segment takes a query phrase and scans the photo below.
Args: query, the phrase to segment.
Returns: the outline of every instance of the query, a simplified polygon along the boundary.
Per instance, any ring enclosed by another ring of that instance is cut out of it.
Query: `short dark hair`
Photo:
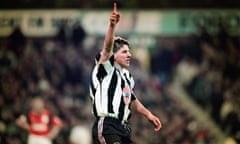
[[[116,37],[114,40],[113,51],[114,53],[118,51],[120,48],[121,47],[124,45],[130,46],[128,41],[125,39],[121,37]]]

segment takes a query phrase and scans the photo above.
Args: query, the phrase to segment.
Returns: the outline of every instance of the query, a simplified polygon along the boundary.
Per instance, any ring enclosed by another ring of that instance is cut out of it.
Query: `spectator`
[[[76,21],[76,22],[73,27],[72,36],[71,38],[73,43],[76,48],[77,48],[81,47],[82,43],[86,36],[86,33],[80,22],[81,21]]]
[[[63,45],[64,47],[67,42],[67,35],[66,31],[67,25],[67,21],[66,20],[62,20],[59,26],[58,32],[57,33],[55,37],[55,40],[62,45]]]
[[[13,51],[16,55],[16,56],[20,57],[23,54],[25,46],[27,41],[26,42],[26,38],[23,33],[19,25],[17,25],[14,29],[12,33],[9,35],[8,40],[9,44],[8,42],[8,48]]]

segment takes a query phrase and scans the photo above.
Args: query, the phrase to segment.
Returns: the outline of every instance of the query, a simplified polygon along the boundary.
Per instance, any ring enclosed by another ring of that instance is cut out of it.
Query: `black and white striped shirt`
[[[99,53],[96,57],[96,64],[93,70],[91,79],[90,88],[90,95],[92,100],[93,108],[93,112],[96,117],[110,117],[118,119],[123,122],[128,120],[130,117],[130,111],[129,106],[131,102],[132,101],[136,99],[136,97],[133,92],[134,85],[134,81],[133,78],[127,69],[121,69],[120,66],[114,64],[114,55],[110,57],[107,61],[101,64],[98,63],[98,62],[100,58],[100,54]],[[125,95],[124,92],[124,87],[125,87],[128,86],[131,90],[130,94]],[[126,102],[126,100],[127,99],[130,101]]]

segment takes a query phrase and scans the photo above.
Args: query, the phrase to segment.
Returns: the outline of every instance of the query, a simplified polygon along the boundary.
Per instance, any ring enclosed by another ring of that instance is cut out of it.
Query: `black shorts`
[[[133,144],[133,143],[130,138],[131,134],[131,129],[128,124],[124,123],[123,125],[119,120],[112,118],[104,117],[106,118],[98,118],[95,122],[93,126],[92,131],[93,143],[96,144]]]

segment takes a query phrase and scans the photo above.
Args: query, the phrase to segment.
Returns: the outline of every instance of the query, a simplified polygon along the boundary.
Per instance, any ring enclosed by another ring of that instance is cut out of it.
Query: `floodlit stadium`
[[[115,34],[127,38],[130,44],[132,57],[130,69],[135,81],[135,93],[137,97],[149,110],[160,118],[163,127],[156,133],[152,124],[138,114],[133,113],[130,122],[132,130],[131,139],[137,144],[240,144],[240,138],[240,63],[239,59],[240,53],[240,11],[237,9],[240,3],[234,0],[224,1],[209,0],[197,1],[184,0],[186,1],[168,0],[157,1],[117,0],[118,10],[121,16]],[[52,144],[91,144],[92,135],[91,130],[95,119],[92,113],[92,106],[89,94],[89,84],[95,57],[103,46],[113,2],[109,0],[88,0],[78,1],[72,0],[66,1],[62,0],[48,1],[19,0],[9,1],[4,0],[0,6],[0,136],[0,144],[26,144],[28,139],[28,131],[21,128],[16,124],[16,119],[29,111],[31,106],[30,101],[35,96],[41,96],[45,101],[45,105],[48,110],[62,120],[63,125],[57,136],[52,140]]]

